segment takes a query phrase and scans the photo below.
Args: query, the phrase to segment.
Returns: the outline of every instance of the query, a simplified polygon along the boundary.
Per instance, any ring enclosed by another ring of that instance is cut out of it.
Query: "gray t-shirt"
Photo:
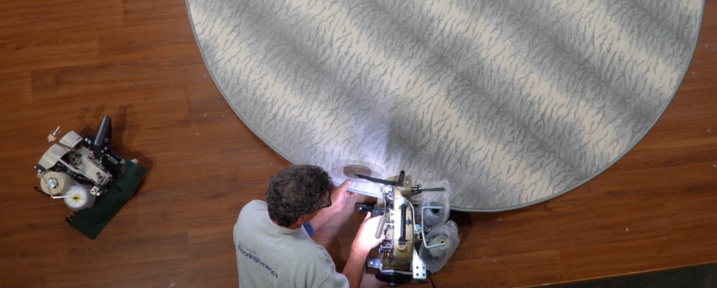
[[[266,202],[255,200],[245,205],[239,215],[233,234],[239,274],[239,283],[241,288],[258,287],[349,287],[348,279],[342,274],[336,272],[335,266],[330,256],[324,248],[313,241],[303,228],[293,229],[282,227],[273,222],[269,217]]]

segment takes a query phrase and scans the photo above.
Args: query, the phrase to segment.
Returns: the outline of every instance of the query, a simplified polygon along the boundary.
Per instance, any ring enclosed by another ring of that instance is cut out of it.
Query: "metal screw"
[[[57,179],[53,177],[54,178],[50,178],[47,182],[49,183],[47,183],[49,187],[55,189],[53,188],[57,188],[58,184],[58,180]]]

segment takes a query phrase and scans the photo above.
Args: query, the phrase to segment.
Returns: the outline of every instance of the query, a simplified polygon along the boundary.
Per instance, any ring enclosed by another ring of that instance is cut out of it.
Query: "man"
[[[347,191],[350,183],[347,181],[337,188],[333,185],[330,176],[321,167],[305,165],[294,165],[281,170],[271,178],[266,191],[266,202],[254,200],[243,207],[234,229],[234,239],[239,275],[240,287],[359,287],[363,273],[363,267],[369,252],[383,240],[374,237],[380,218],[371,218],[370,214],[365,218],[353,242],[348,260],[342,273],[338,273],[328,252],[310,238],[309,232],[320,227],[335,214],[343,209],[346,199],[353,195]]]

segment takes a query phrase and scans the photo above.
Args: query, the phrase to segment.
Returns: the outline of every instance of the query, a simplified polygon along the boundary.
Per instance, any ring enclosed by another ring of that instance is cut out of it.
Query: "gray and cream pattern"
[[[333,167],[342,161],[359,160],[382,165],[390,176],[403,169],[426,187],[447,179],[452,187],[451,205],[455,210],[496,211],[523,207],[560,195],[596,176],[624,155],[647,133],[669,104],[686,72],[697,41],[704,3],[699,0],[496,1],[440,0],[343,0],[187,0],[189,12],[201,52],[216,84],[239,117],[274,150],[293,163],[315,164],[330,170],[338,182],[344,178]]]

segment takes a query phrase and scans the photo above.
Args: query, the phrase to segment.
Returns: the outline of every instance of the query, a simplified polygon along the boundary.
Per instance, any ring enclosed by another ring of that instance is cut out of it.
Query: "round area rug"
[[[593,178],[618,160],[646,134],[667,107],[687,71],[698,37],[704,3],[700,0],[496,1],[450,0],[408,1],[384,0],[362,1],[296,0],[186,0],[200,50],[213,79],[232,108],[252,131],[291,163],[316,164],[330,170],[336,183],[345,179],[340,166],[347,163],[369,163],[389,177],[404,170],[425,187],[447,180],[452,189],[450,199],[452,209],[475,211],[498,211],[523,207],[558,196]],[[356,181],[350,189],[367,194],[375,193],[373,185]]]

